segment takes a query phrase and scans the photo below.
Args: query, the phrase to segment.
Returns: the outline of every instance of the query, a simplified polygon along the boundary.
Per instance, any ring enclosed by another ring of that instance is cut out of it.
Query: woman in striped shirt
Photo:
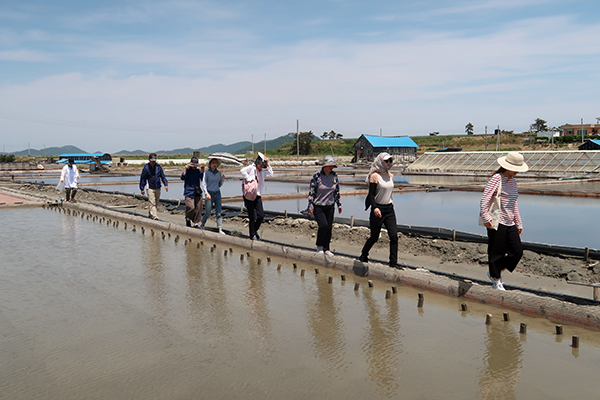
[[[505,270],[514,271],[523,254],[523,250],[520,237],[523,231],[523,227],[518,207],[518,191],[515,177],[517,173],[527,171],[528,167],[520,153],[511,151],[507,156],[498,158],[500,167],[491,177],[485,187],[480,204],[480,214],[488,233],[488,251],[489,269],[488,276],[492,283],[494,289],[505,290],[501,278],[501,272]],[[492,221],[492,216],[489,211],[491,201],[497,192],[500,188],[500,210],[499,221]],[[493,223],[498,222],[497,228]]]
[[[326,156],[323,161],[321,170],[315,173],[311,179],[308,200],[308,210],[311,215],[314,215],[318,225],[318,230],[316,244],[318,253],[324,253],[329,256],[335,255],[330,250],[330,244],[336,203],[340,214],[342,211],[339,183],[337,174],[332,170],[337,167],[333,156]]]

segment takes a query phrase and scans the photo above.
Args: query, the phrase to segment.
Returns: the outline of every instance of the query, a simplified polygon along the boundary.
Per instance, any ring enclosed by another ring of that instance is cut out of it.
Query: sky
[[[596,0],[371,0],[235,1],[112,0],[94,1],[58,0],[0,0],[0,145],[5,153],[72,144],[86,151],[168,150],[186,147],[198,148],[219,143],[272,139],[297,130],[314,132],[317,136],[332,130],[352,139],[364,134],[403,135],[464,134],[467,123],[473,124],[475,134],[496,128],[525,132],[537,117],[546,120],[551,127],[569,123],[595,123],[600,114],[600,2]]]

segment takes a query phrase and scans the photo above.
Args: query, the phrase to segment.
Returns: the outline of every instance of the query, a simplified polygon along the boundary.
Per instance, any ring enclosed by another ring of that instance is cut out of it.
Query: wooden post
[[[350,219],[350,227],[353,228],[354,224],[354,216],[352,215]]]
[[[397,292],[397,288],[396,286],[392,286],[391,289],[393,294],[396,294]]]
[[[317,268],[315,268],[315,274],[319,274],[319,269]]]
[[[503,315],[504,321],[510,321],[510,317],[508,312],[504,312]]]
[[[468,309],[467,305],[466,303],[462,303],[461,306],[461,311],[467,311]]]
[[[386,290],[385,298],[388,299],[390,299],[391,295],[391,291],[390,290]]]
[[[490,325],[492,320],[492,314],[486,314],[486,319],[485,323],[486,325]]]
[[[424,300],[423,293],[418,293],[418,303],[417,307],[419,308],[423,307]]]
[[[572,347],[575,348],[579,348],[579,337],[577,336],[572,336]]]
[[[589,247],[585,247],[584,254],[584,261],[589,261]]]
[[[302,269],[301,270],[300,276],[303,277],[305,275],[305,271],[306,270]]]
[[[527,325],[528,324],[522,323],[520,325],[520,334],[526,334],[527,330]]]
[[[562,335],[563,333],[563,329],[562,325],[556,325],[555,327],[556,331],[556,335]]]
[[[333,281],[333,278],[334,277],[330,276],[328,278],[328,282],[330,285]]]
[[[359,285],[359,283],[355,283],[354,290],[354,291],[358,291],[360,283]]]
[[[280,271],[281,269],[281,264],[278,264],[277,269],[277,271]]]
[[[373,283],[372,280],[368,280],[368,285],[371,289],[373,287]]]
[[[340,279],[341,277],[341,281],[345,281],[346,279],[345,274],[341,274]]]

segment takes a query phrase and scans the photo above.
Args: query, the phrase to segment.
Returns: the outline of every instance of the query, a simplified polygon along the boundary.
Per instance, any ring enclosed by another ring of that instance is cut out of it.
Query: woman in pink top
[[[523,231],[523,227],[517,203],[518,197],[518,191],[515,177],[517,173],[527,171],[528,167],[520,153],[511,151],[507,156],[498,158],[500,167],[491,177],[485,187],[480,204],[480,214],[488,233],[488,250],[489,270],[488,274],[494,289],[505,290],[501,278],[501,272],[505,270],[514,271],[523,254],[523,250],[520,237]],[[490,202],[496,195],[500,187],[500,213],[497,228],[493,224],[490,212]]]

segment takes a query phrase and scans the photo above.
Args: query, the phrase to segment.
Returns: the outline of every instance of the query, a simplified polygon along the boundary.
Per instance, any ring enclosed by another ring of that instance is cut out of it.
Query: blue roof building
[[[365,161],[372,161],[379,153],[386,152],[393,156],[397,161],[407,163],[412,162],[416,159],[418,146],[409,136],[396,136],[392,137],[368,135],[363,134],[359,137],[354,145],[355,153],[354,162]]]
[[[580,150],[600,150],[600,140],[594,139],[590,140],[587,140],[582,144],[578,146],[579,151]]]

